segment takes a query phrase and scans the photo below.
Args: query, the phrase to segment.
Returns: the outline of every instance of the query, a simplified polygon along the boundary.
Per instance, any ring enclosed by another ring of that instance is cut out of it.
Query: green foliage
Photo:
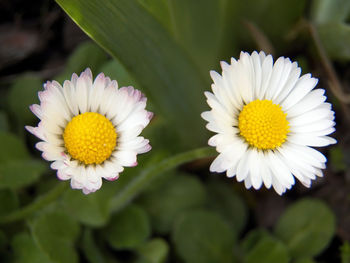
[[[39,248],[54,262],[62,263],[69,262],[78,262],[78,255],[74,247],[74,243],[79,235],[79,226],[76,221],[72,220],[72,218],[65,214],[60,212],[52,212],[45,214],[43,214],[39,217],[35,219],[31,225],[31,231],[35,241]]]
[[[111,246],[116,249],[132,249],[137,247],[149,237],[151,229],[149,219],[146,213],[143,209],[138,206],[134,205],[130,205],[118,213],[112,216],[112,217],[104,232],[105,237]]]
[[[9,131],[9,125],[6,113],[4,111],[0,111],[0,131]]]
[[[204,187],[200,181],[193,176],[186,175],[186,174],[177,173],[172,176],[164,183],[140,196],[138,203],[149,213],[151,220],[153,229],[158,233],[165,234],[169,232],[178,215],[183,211],[195,208],[203,205],[206,198],[206,193]]]
[[[8,98],[8,105],[11,112],[16,118],[19,124],[20,125],[29,124],[33,122],[36,118],[34,114],[30,111],[29,106],[39,102],[38,95],[37,96],[38,91],[42,90],[42,80],[35,75],[31,74],[24,74],[15,80],[11,87],[9,91]],[[20,128],[23,129],[23,126]]]
[[[85,230],[83,234],[81,246],[85,256],[88,260],[89,262],[94,263],[104,263],[106,262],[103,255],[97,246],[96,242],[95,242],[93,234],[91,230],[87,229],[88,230]]]
[[[349,16],[350,14],[350,2],[347,0],[314,0],[312,1],[311,12],[311,18],[314,23],[318,24],[322,24],[330,22],[342,22],[346,20]]]
[[[243,241],[242,245],[244,252],[244,258],[243,262],[248,263],[253,263],[257,262],[262,263],[277,262],[282,263],[286,262],[286,263],[290,261],[290,257],[287,249],[285,245],[280,241],[276,238],[271,235],[264,230],[257,229],[259,230],[254,230],[247,235]]]
[[[13,211],[14,210],[19,207],[19,202],[18,197],[14,191],[7,189],[2,189],[4,190],[0,190],[0,198],[1,202],[0,211],[0,215],[3,215]]]
[[[137,252],[139,256],[138,263],[163,263],[166,261],[169,250],[169,247],[166,241],[160,238],[155,238],[143,244],[139,247],[137,248]]]
[[[335,146],[330,149],[330,162],[334,170],[337,172],[345,171],[346,169],[346,165],[342,148],[339,146]]]
[[[94,74],[100,73],[97,70],[107,61],[107,57],[104,51],[98,46],[94,43],[89,41],[78,46],[71,56],[70,56],[63,72],[58,76],[54,79],[63,85],[63,81],[71,78],[72,73],[80,74],[84,70],[88,67],[91,69]]]
[[[178,219],[174,226],[172,234],[172,238],[178,256],[188,263],[197,262],[205,263],[218,262],[233,262],[233,252],[234,240],[236,235],[225,221],[218,215],[209,211],[191,211],[184,214]]]
[[[138,89],[140,89],[139,85],[136,81],[125,68],[117,59],[113,59],[103,64],[101,68],[100,67],[99,72],[103,72],[104,74],[112,79],[117,80],[118,84],[119,87],[128,86],[133,86]]]
[[[0,144],[2,145],[2,149],[0,152],[0,188],[8,188],[15,189],[30,185],[35,182],[44,171],[46,171],[46,165],[42,161],[36,160],[31,158],[25,146],[21,140],[12,134],[0,131]]]
[[[232,186],[223,182],[211,180],[208,184],[208,196],[211,196],[208,199],[209,203],[209,207],[219,213],[227,222],[233,228],[235,232],[240,233],[243,229],[247,221],[247,209],[243,201],[239,195],[235,192]]]
[[[14,251],[14,262],[27,263],[51,263],[56,262],[58,261],[53,261],[36,243],[32,237],[27,233],[23,232],[16,235],[14,237],[12,241],[12,247]]]
[[[297,258],[309,257],[316,256],[328,246],[335,232],[335,218],[332,212],[322,201],[315,199],[303,199],[290,206],[280,218],[275,228],[276,235],[283,241],[284,241],[290,251],[291,255]]]
[[[117,58],[142,86],[146,94],[150,94],[153,99],[153,103],[157,106],[158,112],[167,117],[170,123],[177,127],[186,127],[186,129],[176,129],[178,133],[182,135],[182,144],[197,145],[204,142],[206,135],[202,120],[198,117],[204,109],[204,100],[199,100],[198,96],[209,85],[204,80],[194,64],[160,23],[137,1],[121,0],[106,0],[103,4],[98,0],[83,1],[79,0],[57,0],[58,4],[72,17],[74,21],[98,43],[108,51],[112,56]],[[187,133],[187,129],[191,129],[191,133]],[[126,20],[124,14],[128,14]]]
[[[341,262],[344,263],[350,263],[350,245],[348,241],[345,241],[343,245],[340,247],[341,257]]]

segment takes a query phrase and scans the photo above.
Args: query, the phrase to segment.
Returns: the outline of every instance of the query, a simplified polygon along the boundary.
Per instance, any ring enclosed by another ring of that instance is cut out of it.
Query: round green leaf
[[[250,233],[247,236],[244,240],[242,246],[245,251],[243,263],[255,263],[257,262],[262,263],[269,263],[273,262],[284,263],[289,263],[290,259],[287,248],[283,243],[272,236],[265,230],[255,230]]]
[[[30,235],[26,233],[22,233],[15,235],[12,241],[12,246],[14,253],[15,262],[26,263],[51,263],[55,262],[51,260],[46,253],[41,250]]]
[[[335,233],[335,217],[332,211],[328,208],[326,204],[319,200],[313,199],[304,199],[295,203],[288,208],[281,217],[276,225],[275,232],[278,237],[284,241],[293,256],[298,258],[305,257],[311,257],[317,255],[327,247]]]
[[[317,24],[321,24],[329,22],[343,22],[350,14],[350,1],[346,0],[314,0],[312,1],[311,10],[311,17],[313,22]]]
[[[32,122],[36,119],[35,115],[29,110],[29,105],[33,104],[38,103],[38,94],[37,96],[38,91],[42,90],[42,80],[38,77],[34,75],[30,74],[25,74],[27,75],[23,75],[16,79],[11,88],[8,95],[8,103],[11,111],[16,117],[20,122],[22,124],[28,124]]]
[[[1,202],[0,211],[0,215],[4,215],[16,209],[19,205],[19,201],[17,196],[14,191],[7,189],[3,189],[5,190],[0,190],[0,198]]]
[[[46,171],[47,167],[44,162],[38,160],[34,160],[28,159],[30,160],[19,160],[9,161],[4,163],[0,163],[0,188],[8,188],[15,189],[27,186],[37,181],[44,171]]]
[[[113,195],[115,191],[113,185],[105,182],[103,186],[103,190],[98,191],[94,193],[88,195],[84,195],[81,191],[67,191],[64,195],[62,199],[62,203],[64,208],[67,213],[76,219],[83,224],[95,227],[99,227],[105,225],[108,220],[110,215],[110,211],[109,202]]]
[[[235,233],[233,233],[229,225],[218,215],[209,211],[190,211],[192,212],[187,212],[182,215],[175,224],[172,233],[172,239],[174,243],[177,254],[181,258],[187,263],[201,262],[202,263],[225,262],[233,262],[233,249]]]
[[[118,213],[113,215],[109,223],[104,232],[105,237],[111,246],[116,249],[132,249],[137,247],[149,237],[151,231],[150,227],[150,223],[147,215],[145,211],[141,208],[135,205],[130,205]]]
[[[137,248],[137,252],[139,256],[139,260],[136,262],[141,263],[164,263],[166,260],[169,251],[169,247],[166,241],[160,238],[155,238]]]
[[[70,217],[65,214],[57,212],[52,212],[50,213],[41,215],[40,217],[35,219],[33,223],[31,228],[33,236],[37,244],[48,256],[52,261],[60,263],[72,262],[73,263],[78,262],[78,255],[74,247],[74,243],[77,238],[79,234],[79,224]]]
[[[10,133],[0,131],[0,143],[1,147],[0,156],[0,163],[7,161],[10,161],[16,159],[27,159],[29,158],[29,154],[23,142],[16,136]]]
[[[203,185],[196,177],[182,174],[176,174],[170,178],[163,184],[139,197],[138,202],[141,206],[143,206],[150,216],[153,229],[158,233],[164,234],[169,232],[177,215],[183,211],[202,206],[206,198],[206,193]]]
[[[232,185],[217,181],[212,181],[208,183],[209,204],[210,208],[221,214],[224,219],[231,225],[235,232],[239,233],[244,227],[246,223],[247,219],[247,209],[242,199],[235,192]]]

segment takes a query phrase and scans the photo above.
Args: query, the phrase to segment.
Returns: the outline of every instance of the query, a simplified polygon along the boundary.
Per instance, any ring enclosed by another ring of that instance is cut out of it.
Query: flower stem
[[[165,172],[174,168],[180,165],[200,158],[209,157],[216,155],[218,153],[211,147],[204,147],[175,155],[147,168],[141,172],[139,176],[134,179],[127,185],[111,200],[110,205],[111,211],[115,212],[119,210],[125,206],[143,190],[144,190],[149,183],[158,176]]]
[[[67,189],[69,184],[67,183],[61,182],[47,193],[44,195],[39,197],[33,202],[28,205],[13,212],[9,214],[2,216],[0,216],[0,224],[5,224],[10,223],[21,220],[31,215],[31,214],[48,205],[54,201]]]

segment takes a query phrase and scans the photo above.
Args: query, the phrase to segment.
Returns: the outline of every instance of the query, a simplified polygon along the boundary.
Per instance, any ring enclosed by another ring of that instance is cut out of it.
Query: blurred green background
[[[349,165],[350,89],[350,0],[344,0],[150,0],[43,0],[32,2],[20,0],[6,1],[0,3],[0,262],[86,262],[95,263],[132,262],[155,263],[170,262],[199,263],[275,263],[350,262],[350,182]],[[203,92],[210,89],[209,70],[220,71],[220,60],[229,61],[231,57],[238,57],[241,50],[245,51],[262,50],[277,57],[286,56],[299,63],[304,73],[310,72],[320,80],[319,87],[324,88],[336,112],[338,145],[320,150],[329,158],[324,178],[316,180],[309,190],[298,183],[282,197],[270,190],[249,191],[234,180],[227,179],[224,174],[210,174],[208,168],[212,158],[199,159],[155,176],[133,195],[125,195],[126,190],[142,173],[152,173],[159,163],[179,152],[207,145],[210,134],[205,128],[205,123],[200,117],[201,112],[208,109]],[[154,150],[139,157],[139,167],[126,170],[116,182],[105,182],[98,192],[85,196],[79,191],[67,189],[67,182],[60,182],[34,147],[37,139],[25,132],[24,125],[36,125],[37,119],[29,110],[28,105],[38,102],[37,94],[46,80],[54,79],[62,83],[74,72],[79,73],[89,66],[95,77],[100,71],[118,81],[119,86],[132,85],[146,94],[149,100],[147,108],[155,113],[155,117],[142,134],[151,141]]]

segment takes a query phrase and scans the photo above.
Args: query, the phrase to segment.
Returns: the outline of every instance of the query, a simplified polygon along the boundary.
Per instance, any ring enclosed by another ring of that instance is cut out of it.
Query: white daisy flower
[[[243,181],[247,189],[252,188],[258,189],[264,184],[268,189],[272,186],[278,194],[282,194],[293,186],[295,182],[294,176],[306,187],[310,187],[313,180],[318,176],[323,176],[322,171],[325,167],[326,157],[310,146],[319,147],[336,143],[335,139],[327,136],[335,131],[334,113],[331,104],[326,102],[325,89],[314,89],[318,81],[309,74],[301,75],[301,71],[296,62],[291,62],[289,58],[280,57],[274,64],[271,55],[266,56],[264,52],[250,54],[242,52],[238,61],[232,58],[230,65],[224,62],[221,63],[222,75],[211,71],[213,93],[204,92],[211,110],[202,113],[202,118],[208,121],[207,129],[218,134],[210,138],[208,144],[215,147],[219,154],[210,167],[210,172],[226,172],[228,177],[236,177],[237,181]]]
[[[42,151],[42,157],[49,161],[53,161],[51,168],[57,170],[57,177],[62,180],[71,180],[71,188],[76,189],[82,189],[84,194],[94,192],[102,186],[102,178],[109,180],[116,180],[125,167],[137,166],[137,154],[148,152],[151,148],[148,140],[138,135],[148,124],[153,114],[145,110],[147,100],[141,92],[130,86],[118,88],[117,80],[112,81],[101,72],[94,81],[90,69],[86,69],[79,77],[74,73],[71,79],[64,82],[63,87],[56,81],[48,81],[44,86],[44,91],[39,92],[40,105],[33,104],[30,109],[40,120],[37,127],[26,126],[27,130],[42,140],[36,144],[36,148]]]

